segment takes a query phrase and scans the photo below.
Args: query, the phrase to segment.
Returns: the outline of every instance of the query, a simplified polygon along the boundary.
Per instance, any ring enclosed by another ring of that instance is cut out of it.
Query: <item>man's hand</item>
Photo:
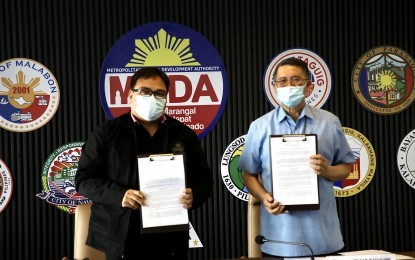
[[[179,197],[179,201],[182,205],[183,203],[183,208],[190,209],[192,207],[193,199],[193,195],[192,190],[191,188],[187,188],[183,190],[183,194]]]
[[[266,209],[270,214],[275,215],[281,214],[284,213],[289,213],[287,212],[289,211],[285,210],[285,206],[281,205],[281,204],[279,201],[275,200],[274,199],[270,193],[266,193],[263,198],[263,201],[262,201]]]
[[[130,189],[125,192],[122,202],[122,207],[125,207],[130,208],[134,210],[138,210],[140,206],[140,205],[145,206],[146,204],[145,196],[141,191],[137,190]]]
[[[313,170],[313,172],[320,176],[325,177],[328,175],[328,169],[329,167],[327,159],[322,155],[321,154],[318,154],[310,156],[309,162],[311,167]]]

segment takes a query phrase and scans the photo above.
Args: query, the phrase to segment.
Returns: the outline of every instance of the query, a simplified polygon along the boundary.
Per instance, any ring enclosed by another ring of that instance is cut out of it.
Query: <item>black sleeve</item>
[[[108,153],[106,139],[106,130],[104,126],[101,126],[92,133],[87,141],[83,146],[82,152],[75,177],[76,190],[82,195],[90,199],[95,203],[100,203],[110,205],[116,207],[121,207],[122,199],[128,188],[113,181],[108,178],[107,167],[108,169],[107,163]]]
[[[193,196],[193,208],[200,207],[210,197],[213,187],[213,176],[212,171],[207,162],[206,156],[204,152],[201,147],[200,141],[196,139],[197,137],[195,133],[191,138],[190,146],[191,146],[190,152],[186,152],[187,159],[188,169],[187,177],[188,187],[192,188]]]

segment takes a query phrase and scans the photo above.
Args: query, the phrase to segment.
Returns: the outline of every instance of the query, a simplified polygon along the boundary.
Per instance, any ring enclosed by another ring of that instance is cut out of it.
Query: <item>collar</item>
[[[282,106],[278,106],[277,109],[277,120],[278,122],[282,122],[286,118],[288,117],[291,118],[287,113]],[[298,119],[300,119],[306,116],[311,119],[314,119],[310,106],[306,104],[303,109]]]

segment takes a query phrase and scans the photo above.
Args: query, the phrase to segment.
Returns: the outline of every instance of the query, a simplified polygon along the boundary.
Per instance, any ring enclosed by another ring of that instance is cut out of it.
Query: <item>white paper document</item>
[[[378,250],[361,250],[363,251],[344,252],[340,253],[340,256],[327,256],[326,259],[329,260],[394,260],[396,259],[396,255],[392,253],[384,251]]]
[[[399,260],[408,259],[415,259],[415,258],[414,258],[410,256],[393,253],[387,251],[374,249],[369,249],[371,250],[363,250],[357,251],[343,252],[339,253],[340,255],[347,256],[353,256],[351,257],[358,256],[371,256],[375,259],[382,259],[387,258]],[[367,259],[371,259],[373,258],[369,258]],[[378,256],[380,255],[381,257]]]
[[[318,180],[317,175],[313,172],[309,162],[310,156],[316,154],[317,148],[317,135],[273,135],[270,137],[272,184],[272,189],[273,197],[282,203],[289,210],[315,209],[319,209],[319,203]]]
[[[188,230],[188,212],[179,201],[179,196],[183,194],[183,190],[186,186],[183,155],[178,155],[168,154],[166,155],[152,155],[148,157],[144,157],[138,158],[139,178],[140,189],[146,196],[147,205],[141,207],[142,221],[142,231],[145,232],[169,231]]]
[[[380,250],[361,250],[359,251],[341,252],[336,255],[321,257],[314,257],[315,260],[404,260],[415,259],[409,256],[391,253],[391,252]],[[309,260],[311,257],[296,257],[294,258],[283,258],[286,260]]]

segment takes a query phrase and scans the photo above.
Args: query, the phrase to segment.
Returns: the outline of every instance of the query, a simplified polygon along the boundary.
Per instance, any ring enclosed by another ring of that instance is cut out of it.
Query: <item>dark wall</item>
[[[324,108],[339,116],[343,125],[357,130],[365,135],[373,145],[377,158],[376,173],[368,187],[355,196],[337,199],[341,223],[347,250],[378,249],[390,251],[415,251],[415,190],[405,183],[396,166],[396,155],[400,142],[415,126],[415,105],[395,115],[378,115],[367,110],[355,99],[351,86],[351,76],[354,65],[364,52],[379,45],[394,45],[415,56],[415,2],[411,0],[380,1],[370,0],[333,1],[327,0],[105,0],[1,0],[0,5],[0,61],[18,57],[33,59],[43,64],[53,72],[59,83],[61,94],[59,109],[51,121],[39,129],[24,134],[0,129],[0,158],[8,165],[14,180],[13,196],[8,206],[0,215],[0,259],[60,259],[64,256],[73,257],[73,216],[64,212],[34,196],[42,190],[41,175],[44,162],[55,149],[69,142],[85,141],[89,132],[106,119],[100,102],[98,81],[101,65],[111,46],[124,34],[132,29],[149,22],[168,21],[180,23],[194,29],[203,35],[217,48],[226,66],[229,82],[229,95],[225,111],[215,127],[202,141],[214,174],[215,183],[213,195],[205,205],[194,213],[191,221],[205,248],[191,250],[191,259],[206,259],[239,257],[247,254],[246,229],[246,203],[233,196],[221,182],[220,162],[223,151],[236,138],[246,133],[250,122],[272,109],[263,92],[263,76],[269,62],[282,51],[291,48],[307,48],[325,59],[331,71],[333,80],[332,94]]]

